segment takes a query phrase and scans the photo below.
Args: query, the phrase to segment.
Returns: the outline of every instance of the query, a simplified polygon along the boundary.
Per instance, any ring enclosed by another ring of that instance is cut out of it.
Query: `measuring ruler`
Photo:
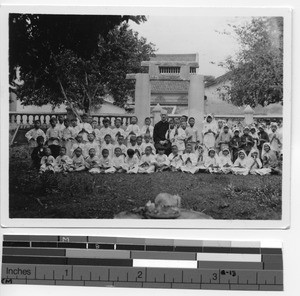
[[[183,240],[140,238],[80,236],[44,236],[22,235],[4,235],[3,242],[2,273],[1,284],[53,285],[116,287],[155,288],[184,289],[243,290],[283,291],[283,270],[282,249],[277,247],[268,247],[259,242],[217,241]]]

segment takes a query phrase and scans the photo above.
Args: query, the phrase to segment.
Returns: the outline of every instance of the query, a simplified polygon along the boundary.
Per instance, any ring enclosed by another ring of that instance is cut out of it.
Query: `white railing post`
[[[244,113],[245,117],[244,121],[246,125],[251,125],[254,121],[254,111],[248,104],[247,106],[244,110]]]

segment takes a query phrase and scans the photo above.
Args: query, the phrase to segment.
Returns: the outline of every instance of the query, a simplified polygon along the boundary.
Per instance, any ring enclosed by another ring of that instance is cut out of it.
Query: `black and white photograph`
[[[9,139],[3,141],[8,152],[8,188],[7,209],[9,221],[72,219],[102,222],[108,219],[106,226],[114,225],[115,220],[122,227],[168,223],[180,228],[187,220],[191,227],[215,225],[215,221],[221,222],[256,221],[258,226],[269,222],[278,223],[288,221],[290,177],[290,93],[289,68],[291,39],[286,28],[291,26],[288,10],[253,9],[247,13],[247,9],[222,14],[220,9],[187,13],[154,13],[128,9],[123,12],[104,13],[100,10],[78,13],[60,13],[59,8],[55,12],[13,11],[7,13],[7,69],[5,78],[7,93]]]

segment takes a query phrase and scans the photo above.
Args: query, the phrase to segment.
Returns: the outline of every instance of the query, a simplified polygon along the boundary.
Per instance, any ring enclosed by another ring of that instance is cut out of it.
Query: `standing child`
[[[157,150],[158,152],[155,157],[155,164],[156,170],[157,172],[161,172],[169,169],[169,160],[166,154],[165,153],[165,148],[162,146],[158,146]]]
[[[74,152],[74,155],[72,159],[72,165],[70,167],[70,171],[76,171],[74,172],[84,171],[86,169],[85,165],[85,161],[83,156],[82,153],[82,149],[79,147],[77,147]]]
[[[103,144],[105,140],[104,141],[104,137],[107,135],[110,135],[111,137],[111,143],[112,141],[112,137],[113,133],[111,128],[110,127],[111,122],[110,121],[108,118],[104,118],[102,121],[103,126],[100,130],[100,143]]]
[[[182,162],[181,171],[194,174],[195,173],[198,171],[197,162],[197,157],[195,153],[193,153],[193,149],[192,144],[188,143],[186,146],[185,153],[181,156],[182,158]]]
[[[60,153],[56,160],[55,172],[62,172],[65,174],[70,171],[70,169],[72,164],[72,160],[67,154],[66,156],[66,151],[67,151],[65,147],[61,147],[60,149]]]
[[[146,134],[150,135],[151,139],[153,136],[153,132],[154,128],[151,124],[151,120],[150,117],[146,117],[144,122],[145,124],[141,129],[140,134],[143,136],[147,135]]]
[[[111,132],[113,144],[117,143],[118,137],[121,136],[125,137],[126,135],[125,130],[121,127],[122,123],[121,119],[120,118],[116,118],[115,121],[115,127],[116,128],[112,129],[112,134]]]
[[[221,171],[219,163],[219,158],[217,154],[216,155],[216,151],[214,148],[210,148],[208,151],[208,156],[206,157],[204,165],[205,165],[206,169],[209,173],[220,173]]]
[[[269,142],[269,137],[267,133],[265,131],[263,125],[259,125],[258,130],[259,128],[258,137],[258,142],[257,147],[259,151],[260,154],[259,154],[261,157],[262,148],[263,144],[267,142]]]
[[[249,127],[245,127],[243,132],[243,136],[242,134],[240,144],[240,149],[244,150],[247,156],[249,156],[248,155],[252,149],[254,144],[254,142],[252,136],[248,133],[250,133],[250,131]]]
[[[72,132],[75,136],[75,137],[79,134],[80,130],[80,128],[77,123],[77,118],[72,118],[71,121],[71,126],[69,127]]]
[[[208,149],[215,146],[215,139],[217,132],[217,127],[212,115],[210,113],[206,118],[204,123],[202,132],[203,134],[203,143],[204,147],[208,152]]]
[[[174,140],[175,138],[174,144],[178,147],[178,151],[180,155],[181,154],[184,152],[185,148],[185,142],[187,138],[186,127],[187,129],[187,123],[184,121],[182,121],[180,127],[177,129],[176,130],[174,134]]]
[[[231,158],[230,152],[228,148],[224,148],[219,154],[219,163],[220,169],[222,173],[227,174],[231,172],[231,169],[233,164]]]
[[[196,127],[195,126],[195,119],[194,117],[190,117],[188,120],[189,125],[186,130],[187,134],[187,142],[191,143],[193,148],[193,150],[194,152],[197,145],[198,145],[200,141],[198,131]]]
[[[33,150],[31,154],[32,164],[32,166],[31,167],[39,170],[41,165],[41,160],[44,155],[44,137],[42,136],[38,136],[36,140],[37,144],[37,145]]]
[[[64,121],[65,120],[64,115],[60,114],[58,117],[57,128],[62,132],[64,129],[65,128]]]
[[[168,157],[170,164],[171,171],[180,171],[180,169],[183,164],[182,157],[178,152],[178,147],[176,145],[172,145],[172,152]]]
[[[277,131],[277,125],[274,121],[271,125],[271,132],[269,133],[270,145],[271,150],[273,150],[276,154],[278,156],[280,151],[282,148],[282,138],[281,134]]]
[[[128,149],[127,151],[127,155],[125,159],[125,166],[127,173],[135,173],[135,175],[138,171],[138,168],[139,160],[135,153],[136,152],[132,149]]]
[[[253,149],[256,150],[258,149],[258,142],[259,138],[256,127],[254,125],[250,127],[250,135],[252,136],[253,142]]]
[[[234,134],[230,141],[229,146],[232,152],[232,161],[234,162],[238,157],[238,153],[240,145],[241,140],[239,134],[240,132],[238,128],[234,129]]]
[[[174,139],[176,128],[177,130],[177,125],[175,129],[175,122],[173,118],[170,118],[169,121],[169,127],[166,133],[165,138],[169,143],[174,143],[175,141],[175,137]],[[180,127],[180,124],[179,125]]]
[[[93,132],[93,128],[92,127],[88,121],[89,119],[87,114],[83,114],[82,117],[82,122],[78,124],[79,134],[83,135],[82,136],[83,140],[83,142],[87,142],[87,136],[88,134]]]
[[[146,154],[142,155],[139,165],[138,173],[153,173],[155,170],[155,157],[152,153],[152,148],[149,146],[147,146],[145,150],[145,153]]]
[[[115,170],[115,172],[121,173],[126,171],[125,158],[124,154],[123,154],[121,149],[120,147],[116,147],[114,150],[114,156],[112,158],[112,163],[113,167]]]
[[[53,157],[55,158],[59,155],[60,149],[61,132],[59,128],[55,125],[57,125],[57,121],[55,117],[52,117],[50,120],[50,128],[47,129],[46,134],[47,144],[51,150]]]
[[[44,150],[44,155],[41,159],[40,173],[43,173],[49,171],[54,173],[55,166],[56,164],[55,159],[51,154],[51,150],[49,147],[45,147]]]
[[[102,149],[107,149],[109,153],[109,157],[112,157],[114,149],[114,147],[111,142],[111,136],[110,134],[106,134],[104,137],[104,141],[102,145],[101,144],[101,148],[100,152],[101,151],[100,153],[103,155],[102,151],[104,150]]]
[[[100,162],[99,158],[96,154],[96,152],[95,148],[90,148],[88,152],[89,154],[90,155],[86,158],[85,163],[86,168],[88,169],[90,173],[100,173],[99,162]]]
[[[226,147],[227,149],[229,148],[229,144],[231,139],[232,138],[230,133],[229,132],[229,126],[225,124],[216,141],[216,144],[218,151],[223,151]]]
[[[75,142],[76,134],[74,130],[70,128],[70,121],[67,119],[64,120],[64,124],[65,128],[62,131],[61,138],[61,142],[62,146],[66,148],[66,154],[69,156],[71,156],[71,151],[72,147]]]
[[[136,116],[132,116],[130,122],[130,126],[129,124],[126,130],[126,134],[128,138],[129,137],[134,134],[135,135],[137,136],[140,135],[140,129],[138,125],[137,124],[138,120]]]
[[[93,130],[92,134],[93,133],[95,138],[95,142],[98,143],[99,147],[101,143],[101,134],[99,129],[98,128],[98,122],[97,120],[93,120],[91,123],[91,125]]]
[[[35,120],[34,123],[34,128],[28,131],[25,135],[28,141],[29,146],[32,150],[35,147],[37,147],[37,138],[40,136],[42,136],[45,140],[46,136],[44,132],[40,127],[41,125],[40,120]]]
[[[235,161],[231,170],[232,170],[232,173],[236,175],[248,175],[249,171],[249,160],[248,160],[246,152],[244,150],[240,150],[238,153],[238,157]]]

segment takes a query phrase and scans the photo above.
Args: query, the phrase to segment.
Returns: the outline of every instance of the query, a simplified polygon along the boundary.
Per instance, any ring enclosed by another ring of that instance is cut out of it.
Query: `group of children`
[[[271,173],[280,174],[282,161],[281,146],[281,137],[277,131],[277,125],[272,124],[270,134],[266,133],[263,126],[259,126],[259,133],[255,127],[245,127],[241,136],[238,129],[231,130],[226,124],[212,124],[214,118],[209,114],[205,120],[201,136],[195,127],[195,118],[181,118],[169,119],[169,128],[166,134],[166,138],[171,144],[172,152],[166,156],[164,146],[152,144],[153,130],[150,117],[145,119],[145,125],[140,129],[137,123],[137,118],[133,116],[127,129],[123,129],[121,119],[117,118],[114,123],[115,127],[111,128],[109,119],[103,119],[103,128],[97,129],[98,121],[88,122],[88,116],[83,115],[82,122],[77,123],[77,119],[68,120],[62,116],[58,116],[58,120],[54,117],[50,119],[50,128],[44,133],[37,119],[34,123],[34,128],[26,134],[32,153],[33,166],[42,173],[47,171],[63,173],[85,171],[92,173],[113,173],[117,172],[138,173],[148,173],[159,172],[168,170],[185,172],[194,174],[198,172],[221,173],[230,173],[246,175],[250,173],[262,175]]]

